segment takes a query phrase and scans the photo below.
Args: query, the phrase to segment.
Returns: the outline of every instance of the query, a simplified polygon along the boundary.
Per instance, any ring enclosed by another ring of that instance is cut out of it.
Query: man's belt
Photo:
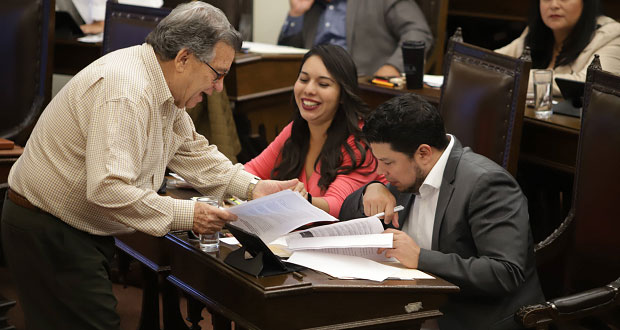
[[[37,211],[44,212],[39,208],[37,207],[32,204],[23,196],[13,190],[9,187],[7,191],[7,195],[8,199],[12,201],[15,204],[25,208]]]

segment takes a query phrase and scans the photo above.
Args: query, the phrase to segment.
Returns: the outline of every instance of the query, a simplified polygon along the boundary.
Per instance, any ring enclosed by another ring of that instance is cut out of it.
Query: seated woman
[[[595,54],[599,54],[603,70],[620,74],[620,24],[611,18],[600,15],[600,0],[533,0],[530,9],[530,15],[528,26],[519,38],[508,45],[495,51],[516,57],[520,56],[525,46],[530,46],[532,53],[532,69],[553,69],[554,76],[573,80],[585,81],[588,66],[591,62]],[[559,95],[560,91],[554,81],[554,94]],[[530,89],[534,81],[530,78]]]
[[[295,111],[293,120],[260,155],[244,165],[245,170],[263,179],[298,178],[301,183],[296,189],[314,205],[337,217],[342,203],[349,194],[371,181],[384,178],[378,176],[375,171],[377,162],[361,135],[361,125],[369,110],[358,95],[357,70],[348,52],[339,46],[331,45],[321,45],[313,48],[304,56],[298,78],[294,86]]]

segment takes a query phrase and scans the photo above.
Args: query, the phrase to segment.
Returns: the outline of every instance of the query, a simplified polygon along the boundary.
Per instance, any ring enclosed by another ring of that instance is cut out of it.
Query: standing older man
[[[16,282],[28,329],[118,329],[120,322],[115,310],[116,302],[109,279],[109,263],[114,251],[113,236],[137,230],[160,237],[171,230],[193,230],[200,233],[218,231],[226,222],[236,220],[233,214],[202,203],[159,196],[156,192],[168,167],[182,176],[202,193],[221,197],[227,194],[255,198],[294,186],[296,181],[259,181],[239,165],[234,165],[202,136],[197,134],[185,109],[201,101],[203,95],[223,88],[223,79],[241,42],[239,33],[231,26],[222,12],[210,5],[198,1],[180,5],[148,36],[145,44],[113,52],[97,60],[75,76],[50,103],[41,116],[22,155],[9,174],[9,188],[2,218],[2,239],[9,267]]]

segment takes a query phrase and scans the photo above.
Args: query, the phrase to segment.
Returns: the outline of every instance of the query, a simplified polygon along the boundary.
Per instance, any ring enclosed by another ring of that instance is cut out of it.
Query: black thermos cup
[[[406,84],[408,89],[421,89],[423,86],[423,79],[425,55],[425,43],[422,41],[405,41],[402,45],[402,50],[404,65],[404,69],[406,77]]]

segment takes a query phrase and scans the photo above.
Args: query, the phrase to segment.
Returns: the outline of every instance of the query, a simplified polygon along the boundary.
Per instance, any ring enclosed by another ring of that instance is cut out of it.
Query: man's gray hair
[[[199,59],[204,62],[210,62],[214,56],[214,46],[221,41],[229,45],[237,51],[240,49],[242,40],[240,33],[234,29],[220,9],[201,1],[193,1],[179,5],[166,17],[156,27],[147,37],[146,41],[163,60],[173,60],[179,51],[186,48]]]

